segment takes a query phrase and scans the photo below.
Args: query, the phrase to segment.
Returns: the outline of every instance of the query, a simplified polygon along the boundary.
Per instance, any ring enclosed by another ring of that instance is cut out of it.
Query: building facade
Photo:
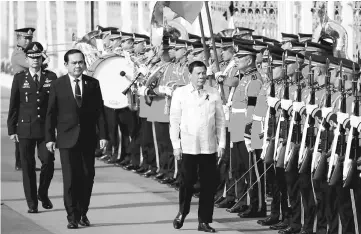
[[[317,12],[323,6],[329,19],[339,22],[346,30],[348,35],[348,49],[349,58],[355,61],[359,61],[361,54],[361,1],[265,1],[234,1],[231,8],[231,1],[209,1],[213,31],[216,33],[226,28],[241,27],[251,28],[255,30],[254,34],[274,38],[280,40],[281,32],[294,33],[313,33],[320,23]],[[16,43],[14,29],[22,27],[33,27],[37,29],[34,39],[44,44],[51,59],[50,68],[56,68],[63,65],[62,59],[64,52],[71,47],[72,34],[81,37],[91,30],[90,9],[90,2],[78,1],[7,1],[1,3],[1,12],[5,12],[1,17],[2,22],[1,33],[1,58],[9,58]],[[104,26],[116,26],[125,31],[149,34],[151,7],[155,3],[151,1],[94,1],[94,24]],[[193,24],[180,20],[188,32],[200,35],[200,27],[197,19]],[[203,20],[205,34],[209,36],[208,22],[204,8],[201,13]]]

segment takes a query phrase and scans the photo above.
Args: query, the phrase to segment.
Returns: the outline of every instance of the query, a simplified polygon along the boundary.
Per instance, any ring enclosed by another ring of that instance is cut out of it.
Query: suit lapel
[[[84,74],[82,77],[82,103],[82,104],[88,99],[89,83],[89,82],[85,76]]]

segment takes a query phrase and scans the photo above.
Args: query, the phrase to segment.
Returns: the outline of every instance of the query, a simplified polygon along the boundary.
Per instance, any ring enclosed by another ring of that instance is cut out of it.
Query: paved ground
[[[193,199],[193,204],[191,212],[187,218],[184,227],[180,230],[173,230],[172,221],[177,212],[178,195],[176,191],[154,181],[116,167],[106,165],[98,161],[96,163],[96,177],[90,209],[88,216],[93,225],[92,227],[75,230],[66,230],[66,213],[63,205],[62,194],[62,177],[60,166],[59,154],[56,155],[55,174],[50,188],[49,195],[54,205],[54,210],[45,210],[39,207],[40,214],[28,214],[22,186],[21,172],[14,171],[14,147],[7,136],[6,122],[8,105],[9,92],[8,88],[1,87],[1,94],[1,203],[1,233],[8,234],[19,234],[26,233],[35,234],[92,233],[104,233],[108,234],[119,233],[149,234],[198,233],[197,228],[197,199]],[[278,233],[256,224],[256,219],[242,219],[221,209],[215,209],[213,226],[220,233],[264,233],[273,234]]]

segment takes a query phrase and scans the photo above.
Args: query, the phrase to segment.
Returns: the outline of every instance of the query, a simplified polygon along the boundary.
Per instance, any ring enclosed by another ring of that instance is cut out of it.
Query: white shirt
[[[69,76],[72,89],[74,97],[75,99],[75,88],[76,82],[74,80],[76,79],[69,74],[67,75]],[[77,78],[80,81],[78,82],[80,89],[81,93],[81,97],[83,94],[83,90],[82,79],[82,75]]]
[[[37,78],[40,83],[41,71],[41,69],[38,70],[38,72],[34,73],[29,69],[30,74],[33,79],[34,79],[34,75],[37,74],[38,78]]]
[[[178,149],[181,148],[183,153],[190,154],[211,154],[217,152],[217,147],[225,148],[226,143],[225,120],[225,116],[223,110],[221,98],[219,93],[215,88],[208,86],[204,86],[204,89],[199,91],[194,88],[191,83],[187,85],[176,89],[172,97],[170,112],[170,137],[174,149]]]

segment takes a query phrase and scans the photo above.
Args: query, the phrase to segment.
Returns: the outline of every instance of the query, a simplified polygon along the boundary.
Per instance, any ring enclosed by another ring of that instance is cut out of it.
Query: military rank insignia
[[[29,84],[28,80],[25,80],[24,84],[23,84],[22,88],[30,88],[30,84]]]

